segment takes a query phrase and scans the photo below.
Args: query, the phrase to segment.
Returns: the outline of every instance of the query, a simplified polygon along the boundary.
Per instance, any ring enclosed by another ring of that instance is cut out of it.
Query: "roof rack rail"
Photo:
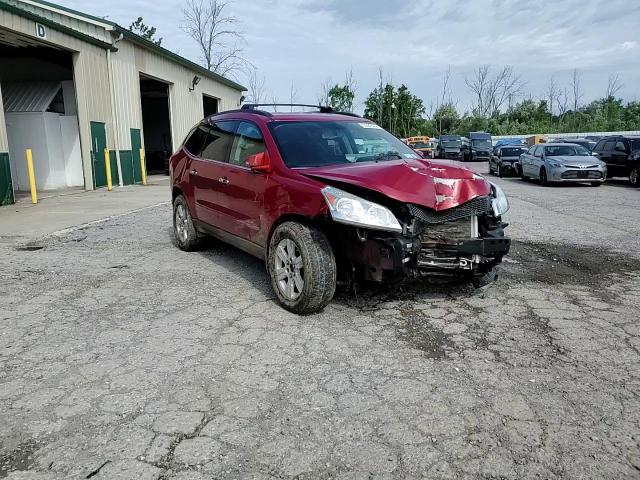
[[[258,110],[257,106],[258,107],[270,106],[271,107],[306,107],[318,109],[322,113],[338,113],[333,110],[330,106],[326,106],[306,104],[297,104],[275,103],[262,103],[258,104],[249,103],[242,105],[241,110]]]

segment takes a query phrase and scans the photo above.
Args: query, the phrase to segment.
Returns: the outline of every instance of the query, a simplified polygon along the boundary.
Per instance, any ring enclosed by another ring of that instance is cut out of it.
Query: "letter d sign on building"
[[[35,23],[36,36],[39,38],[43,39],[47,39],[47,34],[45,26],[39,23]]]

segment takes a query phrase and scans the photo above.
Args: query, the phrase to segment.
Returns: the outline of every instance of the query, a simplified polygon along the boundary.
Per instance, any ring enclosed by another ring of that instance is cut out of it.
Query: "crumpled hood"
[[[490,184],[482,177],[476,174],[461,163],[453,161],[439,160],[432,161],[413,159],[405,159],[375,163],[371,162],[313,167],[298,169],[299,173],[322,180],[347,183],[378,192],[400,202],[417,204],[438,211],[445,210],[462,204],[476,197],[489,195],[491,190]]]

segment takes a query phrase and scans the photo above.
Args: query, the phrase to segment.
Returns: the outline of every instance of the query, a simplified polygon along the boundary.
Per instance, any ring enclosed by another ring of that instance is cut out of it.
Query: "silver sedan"
[[[520,171],[523,180],[532,179],[537,179],[544,185],[557,182],[564,183],[586,182],[594,186],[600,186],[606,179],[607,172],[606,164],[595,157],[586,149],[580,145],[565,143],[548,143],[533,145],[528,152],[520,156]]]

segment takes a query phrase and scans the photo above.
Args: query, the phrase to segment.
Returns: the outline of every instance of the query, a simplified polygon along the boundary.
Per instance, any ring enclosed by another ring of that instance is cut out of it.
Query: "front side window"
[[[607,140],[604,146],[604,151],[613,151],[615,147],[615,144],[616,142],[612,140]]]
[[[605,140],[600,140],[596,145],[593,150],[596,151],[602,151],[604,150],[604,146],[606,142]]]
[[[543,147],[538,145],[535,150],[534,152],[534,156],[537,157],[541,157],[542,155]]]
[[[289,122],[284,121],[270,123],[269,125],[281,155],[286,165],[291,168],[298,167],[309,167],[339,164],[347,164],[363,162],[378,162],[408,158],[413,159],[420,159],[418,154],[401,141],[374,123],[362,121],[317,121]]]
[[[260,153],[265,151],[265,145],[263,137],[259,129],[255,124],[248,122],[241,122],[236,132],[235,137],[229,160],[231,164],[242,166],[246,166],[247,157]]]
[[[634,151],[640,150],[640,139],[632,139],[630,143],[631,143],[631,150]]]
[[[234,139],[235,132],[238,122],[236,121],[219,121],[207,126],[207,137],[203,146],[200,156],[205,159],[223,162],[227,162],[229,151]]]
[[[615,146],[615,150],[619,152],[626,152],[626,147],[624,142],[620,141],[618,141]]]

